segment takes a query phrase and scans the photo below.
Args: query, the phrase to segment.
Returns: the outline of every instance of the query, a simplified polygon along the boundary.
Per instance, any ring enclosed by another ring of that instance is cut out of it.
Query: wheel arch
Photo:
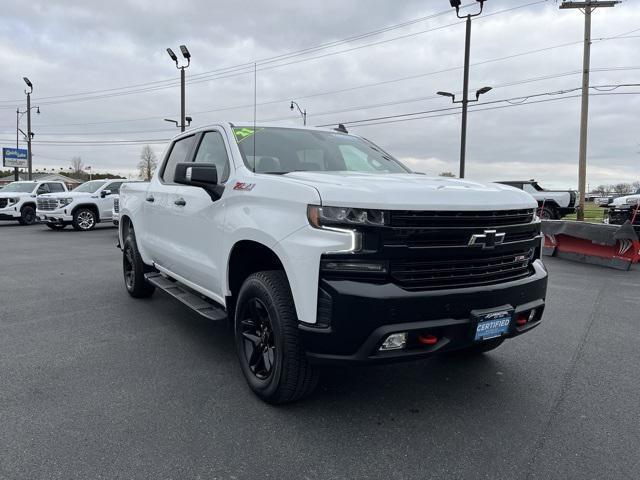
[[[226,306],[229,313],[229,318],[232,318],[235,308],[235,304],[241,287],[245,279],[252,274],[260,271],[271,270],[276,270],[283,271],[289,282],[289,277],[285,268],[284,264],[276,252],[271,248],[260,242],[253,240],[240,240],[234,244],[229,253],[226,272],[227,288]]]
[[[75,215],[75,213],[78,209],[82,208],[86,208],[92,210],[96,216],[96,223],[100,223],[100,213],[98,208],[95,204],[89,203],[81,203],[83,204],[76,205],[71,211],[71,215]]]

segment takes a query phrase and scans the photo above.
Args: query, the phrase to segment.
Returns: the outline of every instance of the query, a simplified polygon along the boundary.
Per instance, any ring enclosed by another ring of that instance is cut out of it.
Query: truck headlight
[[[9,205],[10,205],[18,203],[20,199],[18,198],[12,197],[7,199]]]
[[[59,198],[58,201],[59,208],[65,207],[66,206],[73,202],[73,198]]]
[[[631,205],[638,205],[640,202],[640,198],[630,198],[626,200],[626,204]]]
[[[307,212],[309,223],[316,228],[321,228],[324,226],[381,226],[385,225],[388,219],[387,212],[382,210],[340,207],[309,205]]]

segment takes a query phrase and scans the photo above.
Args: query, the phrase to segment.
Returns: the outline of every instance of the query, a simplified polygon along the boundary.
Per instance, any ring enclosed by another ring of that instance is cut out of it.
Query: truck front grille
[[[5,208],[8,204],[8,199],[6,198],[0,198],[0,208]]]
[[[54,210],[58,208],[58,203],[57,199],[49,198],[38,198],[37,201],[37,209],[40,210],[46,211],[50,211]]]
[[[114,198],[113,209],[113,210],[115,213],[119,213],[119,198]]]
[[[389,225],[373,229],[363,230],[363,250],[350,258],[365,261],[370,260],[388,264],[388,270],[376,274],[359,272],[334,272],[324,269],[321,274],[324,278],[395,284],[410,291],[424,291],[451,288],[462,288],[503,283],[524,278],[534,273],[533,261],[540,256],[541,241],[540,222],[535,220],[535,209],[485,211],[391,211]],[[340,255],[324,255],[322,259],[338,259]]]
[[[390,262],[390,273],[394,282],[406,289],[413,290],[456,288],[468,287],[516,280],[528,276],[530,272],[530,263],[533,259],[534,251],[530,250],[487,256],[482,258],[458,260],[454,259],[446,260],[406,262]]]

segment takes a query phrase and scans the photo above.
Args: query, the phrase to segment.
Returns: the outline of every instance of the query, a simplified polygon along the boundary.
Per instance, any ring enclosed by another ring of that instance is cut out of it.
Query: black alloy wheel
[[[273,372],[276,360],[277,350],[272,326],[268,310],[261,300],[254,297],[248,301],[243,310],[240,325],[240,331],[243,338],[243,352],[250,370],[259,380],[265,380],[270,377]]]

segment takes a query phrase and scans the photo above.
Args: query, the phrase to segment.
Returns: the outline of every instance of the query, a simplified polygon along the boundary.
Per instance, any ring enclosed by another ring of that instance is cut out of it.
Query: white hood
[[[35,195],[31,193],[21,192],[4,192],[0,191],[0,198],[19,198],[31,196],[33,195],[35,198]]]
[[[293,179],[314,187],[318,190],[323,205],[382,209],[439,210],[487,210],[537,208],[537,202],[531,195],[516,188],[498,184],[484,184],[463,180],[459,180],[441,177],[429,177],[418,174],[386,174],[351,172],[294,172],[286,174],[286,178]]]
[[[84,192],[65,191],[67,192],[61,192],[46,194],[39,195],[39,197],[44,198],[73,198],[92,197],[97,198],[99,194]]]

